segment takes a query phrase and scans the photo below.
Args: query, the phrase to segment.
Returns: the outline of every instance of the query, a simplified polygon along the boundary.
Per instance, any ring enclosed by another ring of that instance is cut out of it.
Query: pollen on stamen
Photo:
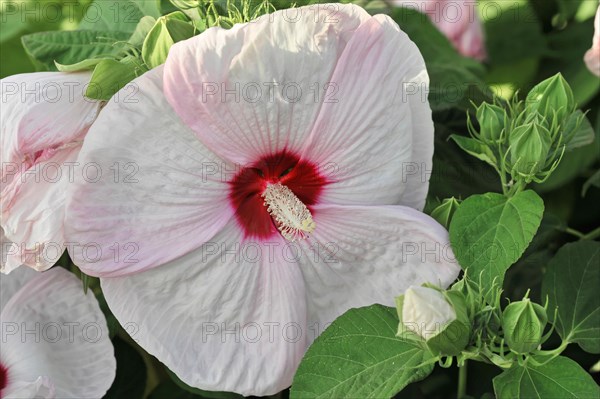
[[[293,242],[299,239],[304,239],[315,230],[317,224],[313,221],[311,212],[301,200],[287,187],[279,183],[270,183],[262,194],[268,212],[274,220],[275,224],[282,235],[287,240]]]

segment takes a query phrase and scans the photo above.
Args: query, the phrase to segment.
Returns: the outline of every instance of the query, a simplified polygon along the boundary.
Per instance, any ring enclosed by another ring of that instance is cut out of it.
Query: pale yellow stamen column
[[[282,235],[287,240],[293,242],[299,239],[303,239],[315,230],[316,224],[312,218],[311,212],[301,200],[287,187],[279,183],[269,183],[262,195],[266,207]]]

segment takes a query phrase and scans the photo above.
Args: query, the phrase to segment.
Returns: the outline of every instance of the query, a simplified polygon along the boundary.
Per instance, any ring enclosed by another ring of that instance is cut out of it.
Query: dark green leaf
[[[117,365],[116,377],[111,387],[104,397],[104,399],[143,399],[147,376],[146,371],[146,366],[142,357],[136,350],[119,338],[113,340]]]
[[[494,155],[488,146],[485,145],[476,139],[458,135],[452,135],[451,138],[462,150],[466,152],[470,155],[475,157],[491,165],[496,165],[496,160]]]
[[[350,310],[333,322],[311,346],[302,361],[293,381],[290,395],[291,399],[310,398],[377,398],[392,397],[410,383],[425,378],[433,369],[433,364],[425,364],[433,356],[414,343],[401,340],[395,337],[399,322],[395,309],[377,305]]]
[[[455,254],[462,268],[469,270],[471,276],[481,276],[486,287],[490,287],[495,278],[501,286],[506,270],[519,259],[533,238],[540,224],[544,209],[543,201],[534,191],[526,190],[510,198],[494,193],[472,196],[463,201],[454,215],[450,227],[450,239]]]
[[[160,0],[96,0],[89,7],[78,29],[84,29],[106,31],[115,31],[126,32],[130,34],[134,32],[138,23],[143,16],[151,16],[155,18],[160,17]]]
[[[595,399],[600,397],[600,390],[590,375],[574,361],[565,357],[558,357],[541,366],[526,365],[522,366],[516,365],[493,379],[495,395],[499,399],[528,399],[532,398],[541,399],[559,398],[564,399]]]
[[[483,0],[479,2],[479,11],[483,18],[488,56],[492,64],[504,64],[513,63],[518,60],[541,56],[548,53],[547,43],[542,33],[541,25],[533,9],[526,0],[505,1]]]
[[[129,39],[129,34],[121,32],[75,31],[59,31],[57,32],[43,32],[31,34],[22,37],[22,42],[28,54],[39,69],[46,70],[58,70],[54,62],[64,65],[75,64],[90,58],[99,58],[109,56],[117,53],[122,47],[114,44],[120,41]]]
[[[417,45],[425,60],[430,78],[430,88],[429,101],[433,110],[441,110],[456,107],[467,109],[470,105],[468,100],[478,101],[491,99],[487,87],[481,78],[484,72],[483,67],[475,60],[460,56],[446,37],[432,24],[427,16],[409,8],[398,7],[392,10],[391,16]]]
[[[561,337],[566,341],[576,343],[584,350],[591,353],[600,353],[600,298],[598,291],[600,284],[600,243],[595,241],[579,241],[575,243],[567,244],[560,249],[548,265],[547,271],[542,283],[542,299],[548,297],[549,301],[548,315],[553,317],[555,308],[558,307],[558,317],[556,321],[556,328]]]

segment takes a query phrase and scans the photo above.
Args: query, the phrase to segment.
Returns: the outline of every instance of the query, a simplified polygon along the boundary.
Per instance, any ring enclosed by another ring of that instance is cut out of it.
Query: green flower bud
[[[534,175],[538,172],[545,166],[552,141],[550,133],[546,128],[534,122],[522,125],[516,128],[511,132],[509,137],[510,151],[510,158],[513,169],[519,174],[525,176],[529,176]]]
[[[441,291],[435,288],[415,286],[411,286],[404,294],[396,299],[397,309],[400,321],[397,336],[423,340],[431,352],[437,355],[453,356],[459,354],[469,343],[471,328],[467,313],[467,306],[463,294],[457,291]]]
[[[449,227],[452,217],[454,213],[458,208],[460,204],[454,197],[444,199],[442,203],[431,212],[431,217],[437,221],[443,226],[447,228]]]
[[[576,105],[573,93],[569,85],[560,73],[543,81],[533,88],[529,93],[526,100],[528,112],[538,112],[550,121],[556,113],[557,121],[560,123],[572,113],[576,110]]]
[[[189,23],[184,13],[177,11],[159,18],[146,37],[143,43],[142,50],[142,58],[148,67],[153,68],[164,63],[169,52],[170,47],[176,42],[190,38],[195,35],[195,29],[193,25]]]
[[[477,110],[476,114],[480,127],[480,134],[482,138],[486,140],[497,141],[500,139],[501,133],[505,126],[505,121],[507,117],[505,110],[499,106],[483,103]]]
[[[525,298],[521,301],[513,302],[506,307],[503,313],[502,328],[503,328],[505,341],[513,352],[522,354],[530,352],[534,350],[540,345],[544,330],[548,320],[546,310],[541,305],[531,302],[529,298]]]

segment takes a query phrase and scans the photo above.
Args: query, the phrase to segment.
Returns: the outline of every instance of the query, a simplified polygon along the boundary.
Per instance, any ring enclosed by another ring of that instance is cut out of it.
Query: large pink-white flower
[[[591,72],[597,76],[600,76],[600,5],[594,19],[595,32],[592,41],[592,46],[586,53],[584,57],[585,62],[588,68]]]
[[[0,271],[7,273],[23,264],[38,270],[45,270],[52,266],[64,252],[64,208],[67,185],[73,180],[74,166],[86,132],[98,113],[100,106],[98,102],[84,99],[83,93],[90,77],[89,73],[66,74],[48,72],[16,75],[1,80],[0,145],[1,180],[0,201],[0,227],[3,231],[2,250],[7,256],[0,265]]]
[[[0,322],[2,326],[2,338],[0,356],[0,395],[3,399],[54,398],[85,398],[96,399],[102,397],[110,387],[115,377],[116,365],[113,347],[109,337],[105,318],[92,292],[83,293],[81,281],[63,268],[57,267],[43,273],[38,273],[28,268],[21,268],[8,275],[0,275]]]
[[[473,0],[391,0],[390,4],[414,9],[428,15],[433,24],[444,34],[461,54],[481,61],[486,59],[487,55],[482,24],[478,14],[476,6],[477,2]]]
[[[88,274],[101,277],[102,287],[109,306],[121,323],[134,322],[140,327],[134,338],[188,384],[205,390],[234,391],[246,395],[270,395],[288,387],[307,346],[334,319],[350,308],[377,303],[393,305],[395,296],[409,286],[426,282],[447,286],[456,278],[459,268],[453,259],[446,230],[423,212],[433,151],[433,125],[427,100],[428,76],[420,51],[387,15],[370,16],[357,6],[333,4],[277,12],[227,30],[216,27],[172,47],[165,65],[150,71],[133,82],[140,88],[133,103],[110,101],[88,133],[78,161],[83,164],[94,162],[105,168],[116,163],[129,170],[117,179],[111,174],[94,183],[76,179],[67,206],[67,237],[80,245],[69,249],[74,261]]]

